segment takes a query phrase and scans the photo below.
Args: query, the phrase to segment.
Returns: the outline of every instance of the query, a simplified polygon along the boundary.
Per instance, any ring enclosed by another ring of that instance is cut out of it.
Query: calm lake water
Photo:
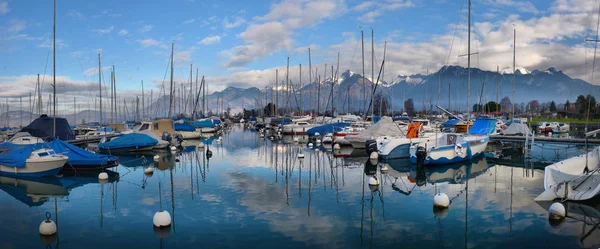
[[[419,169],[404,160],[374,165],[363,157],[344,158],[348,150],[333,154],[295,145],[260,139],[257,133],[235,126],[221,142],[211,141],[212,158],[206,160],[204,150],[196,150],[194,143],[180,154],[161,153],[162,159],[155,163],[150,155],[121,157],[122,166],[112,169],[110,181],[100,184],[96,174],[88,176],[67,176],[37,180],[20,180],[0,176],[0,232],[2,249],[23,248],[243,248],[537,248],[600,248],[600,200],[579,204],[568,203],[569,217],[559,224],[551,225],[547,218],[547,208],[552,203],[537,203],[532,200],[543,191],[543,161],[557,160],[582,151],[580,147],[540,147],[532,152],[533,162],[510,150],[489,146],[496,158],[480,158],[471,163]],[[47,238],[39,237],[38,228],[47,211],[58,221],[58,236]],[[173,219],[171,229],[163,232],[152,227],[153,214],[162,209],[169,211]],[[446,193],[451,199],[450,208],[444,212],[433,212],[432,199],[437,192]],[[144,176],[144,167],[151,164],[157,168],[151,177]],[[373,175],[380,179],[380,187],[369,187],[368,180]],[[296,157],[301,149],[306,157],[302,161]],[[387,173],[380,170],[382,166],[388,166]]]

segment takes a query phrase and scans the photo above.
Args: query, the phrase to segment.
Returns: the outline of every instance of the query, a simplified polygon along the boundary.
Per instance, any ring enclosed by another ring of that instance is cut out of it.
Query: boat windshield
[[[47,152],[40,152],[38,153],[37,153],[39,157],[44,157],[49,155],[49,153]]]

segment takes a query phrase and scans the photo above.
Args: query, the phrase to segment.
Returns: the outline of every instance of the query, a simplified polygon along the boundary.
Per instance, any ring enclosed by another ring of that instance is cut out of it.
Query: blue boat
[[[344,127],[346,127],[350,126],[350,123],[342,122],[337,122],[335,123],[327,124],[319,126],[314,127],[308,130],[307,131],[307,135],[311,136],[315,136],[317,132],[321,135],[323,135],[327,133],[330,133],[342,131]]]
[[[130,134],[125,134],[118,137],[114,138],[110,141],[98,144],[98,147],[101,152],[113,153],[128,152],[144,151],[148,151],[152,150],[153,146],[157,144],[159,141],[145,134],[137,133],[132,133]]]

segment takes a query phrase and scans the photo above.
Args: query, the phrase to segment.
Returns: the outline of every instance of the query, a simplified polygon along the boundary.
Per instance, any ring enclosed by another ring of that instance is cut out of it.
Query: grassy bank
[[[535,117],[537,118],[532,118],[531,123],[532,124],[537,124],[540,122],[559,122],[571,124],[576,124],[585,125],[586,123],[586,119],[566,118],[539,118]],[[600,123],[600,119],[590,119],[588,124],[598,124]]]

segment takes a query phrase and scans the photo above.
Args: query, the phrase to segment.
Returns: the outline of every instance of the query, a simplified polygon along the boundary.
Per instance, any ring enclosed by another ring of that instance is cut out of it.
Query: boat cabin
[[[157,135],[158,136],[162,136],[163,132],[167,132],[172,135],[176,134],[174,128],[174,123],[172,119],[159,119],[161,120],[156,120],[152,122],[142,122],[142,124],[135,130],[137,131],[141,131],[148,130]]]

